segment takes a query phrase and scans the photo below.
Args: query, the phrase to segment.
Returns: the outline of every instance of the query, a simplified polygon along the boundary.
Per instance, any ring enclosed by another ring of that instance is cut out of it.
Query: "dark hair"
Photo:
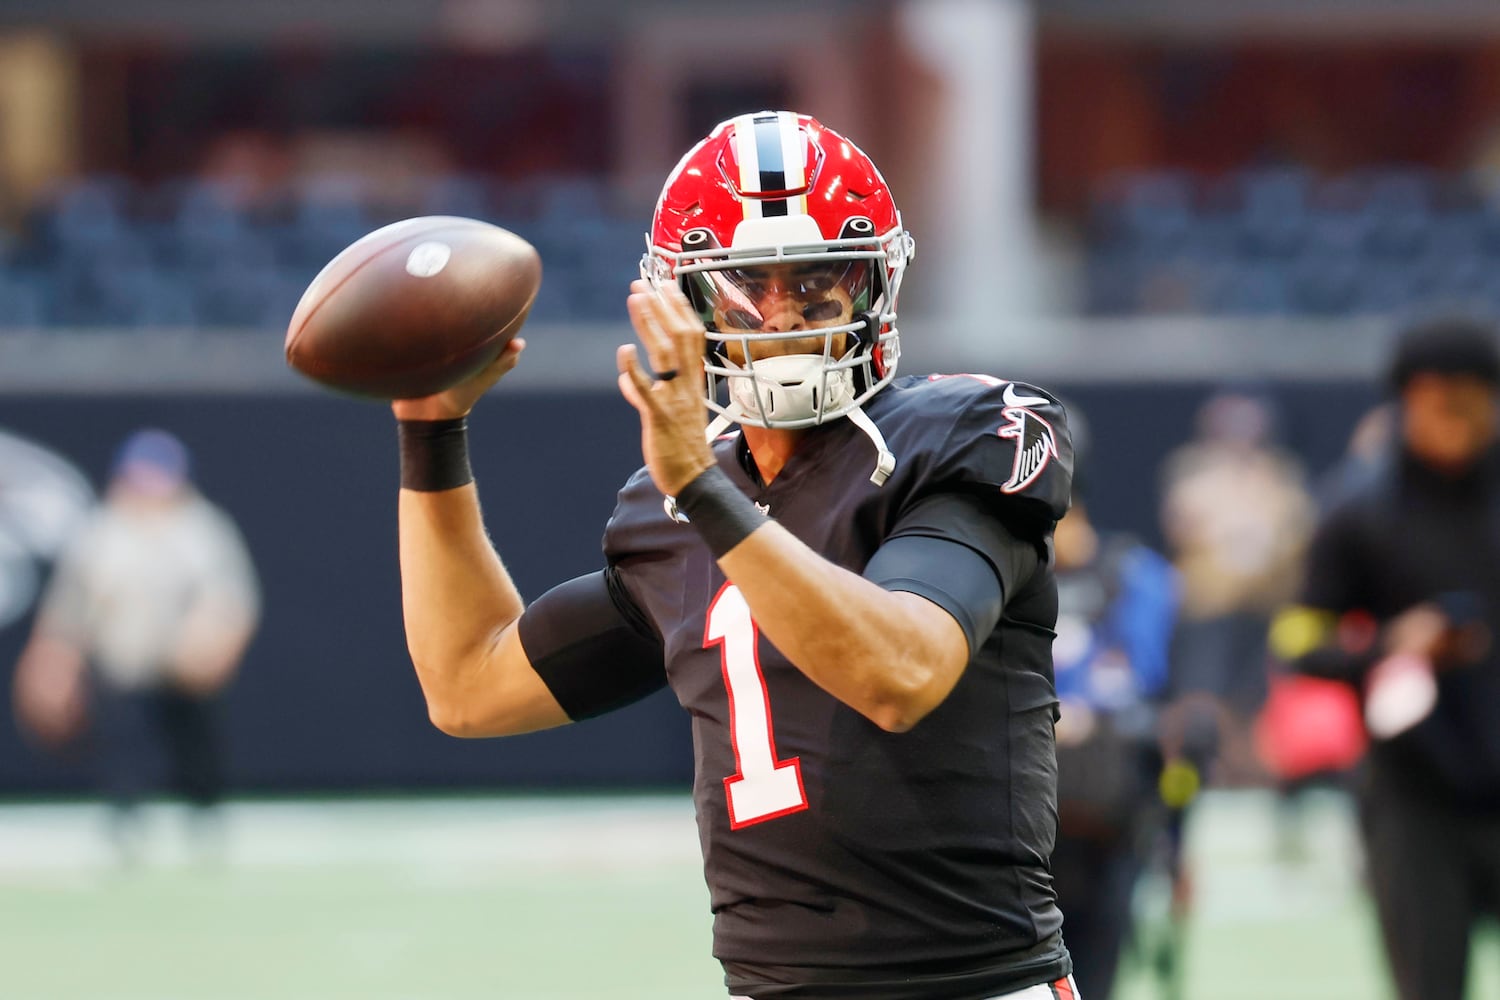
[[[1488,320],[1469,316],[1445,316],[1421,321],[1403,329],[1397,337],[1387,376],[1390,387],[1399,393],[1416,374],[1427,373],[1474,376],[1494,385],[1500,385],[1500,348],[1494,323]]]

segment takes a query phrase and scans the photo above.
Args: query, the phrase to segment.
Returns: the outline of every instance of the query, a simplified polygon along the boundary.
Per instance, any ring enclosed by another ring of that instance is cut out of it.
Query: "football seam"
[[[481,349],[503,333],[519,319],[524,320],[534,302],[539,291],[540,281],[524,305],[509,322],[467,351],[454,351],[419,366],[390,370],[341,366],[335,371],[316,363],[309,365],[299,363],[297,367],[307,374],[318,373],[342,377],[346,374],[351,377],[379,377],[418,374],[433,368],[439,368],[463,354]]]
[[[397,243],[387,247],[382,251],[367,258],[354,267],[329,290],[306,315],[295,333],[289,338],[285,352],[288,362],[298,369],[309,374],[315,369],[325,374],[331,371],[328,367],[317,363],[307,364],[310,359],[300,358],[294,362],[294,358],[298,353],[296,349],[303,333],[313,318],[328,300],[350,280],[368,266],[401,244]],[[421,371],[428,367],[440,366],[465,352],[457,351],[446,355],[415,371]],[[525,316],[534,302],[540,286],[540,279],[523,308],[515,315]],[[379,370],[341,367],[339,371],[347,371],[357,376],[361,374],[377,374]],[[490,342],[509,327],[509,323],[480,342],[480,347]],[[533,256],[539,257],[532,245],[517,234],[511,234],[532,249]],[[409,372],[413,369],[403,369],[401,373]]]
[[[353,268],[345,275],[317,302],[303,319],[295,334],[291,337],[287,347],[287,354],[289,361],[294,351],[294,347],[312,319],[328,300],[350,280],[365,267],[393,248],[389,246],[380,252],[368,257]]]

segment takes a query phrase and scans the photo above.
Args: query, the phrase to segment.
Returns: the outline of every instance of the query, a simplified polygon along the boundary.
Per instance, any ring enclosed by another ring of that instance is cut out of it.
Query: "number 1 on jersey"
[[[732,828],[736,829],[808,808],[798,758],[778,762],[774,743],[768,691],[758,661],[758,628],[740,591],[734,584],[725,584],[708,609],[704,647],[719,644],[730,713],[730,736],[737,772],[724,780]]]

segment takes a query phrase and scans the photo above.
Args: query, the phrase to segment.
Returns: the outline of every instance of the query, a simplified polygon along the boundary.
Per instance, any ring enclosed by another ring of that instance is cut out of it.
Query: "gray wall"
[[[395,536],[396,466],[391,420],[384,406],[317,395],[159,396],[124,395],[11,397],[0,408],[0,425],[52,447],[77,461],[98,483],[115,443],[132,427],[148,424],[172,428],[193,448],[203,489],[236,516],[257,558],[266,591],[265,622],[228,701],[232,781],[236,791],[524,786],[615,787],[684,786],[692,773],[687,718],[668,693],[615,715],[562,730],[509,740],[470,742],[449,739],[429,727],[401,630]],[[482,403],[473,420],[474,459],[489,526],[524,594],[531,599],[553,584],[600,566],[599,541],[618,486],[639,464],[638,426],[633,413],[612,389],[496,394]],[[1210,386],[1199,382],[1124,385],[1051,385],[1087,414],[1093,439],[1089,474],[1091,510],[1103,525],[1157,538],[1155,474],[1162,455],[1186,436],[1192,413]],[[1269,386],[1282,404],[1282,437],[1317,470],[1331,462],[1372,392],[1356,383],[1302,383]],[[80,749],[70,760],[44,755],[20,742],[7,711],[0,713],[0,794],[79,790],[87,785],[87,756]],[[0,683],[5,691],[28,621],[0,632]]]

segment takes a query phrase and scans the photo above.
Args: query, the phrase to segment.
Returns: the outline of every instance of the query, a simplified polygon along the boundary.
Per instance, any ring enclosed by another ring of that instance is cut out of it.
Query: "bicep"
[[[545,729],[596,716],[643,698],[666,684],[661,643],[644,624],[613,569],[573,579],[550,590],[530,605],[516,622],[503,630],[461,704],[433,722],[452,735],[475,737],[514,735]]]

